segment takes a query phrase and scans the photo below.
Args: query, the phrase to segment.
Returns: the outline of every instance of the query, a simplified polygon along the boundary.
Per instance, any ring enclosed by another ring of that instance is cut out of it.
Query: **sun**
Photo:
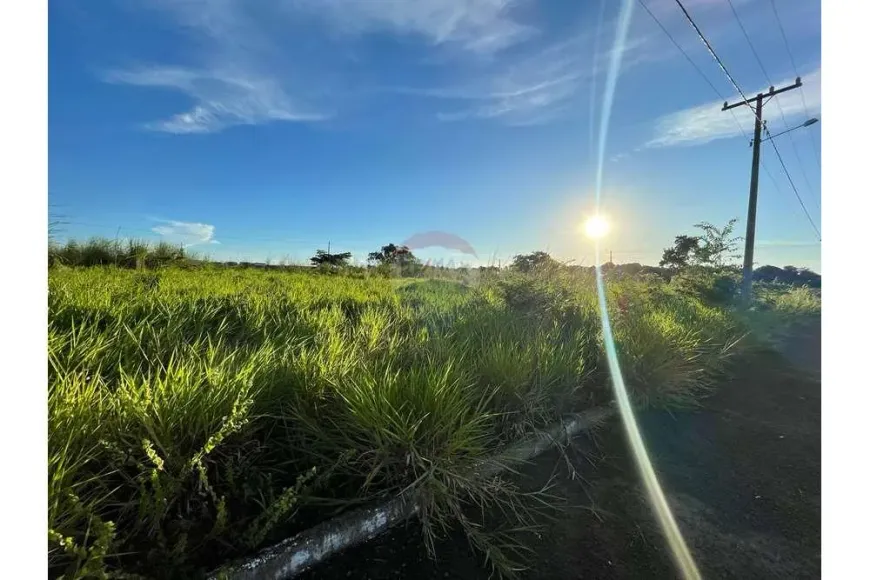
[[[596,215],[588,218],[584,225],[585,234],[590,238],[595,239],[601,238],[609,232],[610,226],[607,220],[602,215]]]

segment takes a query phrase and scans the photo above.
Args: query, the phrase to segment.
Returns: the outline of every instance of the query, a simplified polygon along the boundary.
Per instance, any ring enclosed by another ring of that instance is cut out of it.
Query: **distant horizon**
[[[453,232],[468,240],[484,263],[541,248],[562,260],[590,263],[594,251],[577,227],[597,209],[598,144],[604,138],[600,207],[614,227],[602,245],[622,262],[657,263],[661,250],[702,220],[718,225],[738,216],[738,234],[746,227],[753,115],[745,106],[723,113],[722,102],[741,99],[673,1],[646,0],[667,35],[640,6],[632,10],[606,134],[600,136],[603,100],[620,3],[528,0],[416,0],[412,2],[365,2],[346,0],[252,3],[239,0],[92,2],[72,0],[49,3],[49,200],[71,238],[134,236],[183,243],[223,261],[305,260],[330,242],[356,256],[430,230]],[[771,135],[796,128],[761,147],[756,260],[821,270],[821,246],[814,228],[821,220],[820,122],[804,127],[806,119],[821,117],[821,29],[820,0],[793,0],[776,15],[768,2],[732,0],[739,22],[728,3],[690,0],[684,3],[746,95],[802,79],[802,87],[774,97],[763,109]],[[452,254],[431,249],[426,256],[449,259]]]
[[[536,251],[547,251],[540,249],[533,249],[508,255],[503,255],[493,258],[483,257],[463,259],[457,253],[437,248],[427,248],[422,250],[412,249],[412,252],[422,263],[440,267],[508,267],[516,255],[530,254]],[[304,257],[300,257],[306,252],[295,252],[296,258],[288,253],[282,256],[268,256],[261,258],[242,257],[237,260],[231,257],[219,258],[211,255],[197,246],[187,246],[177,243],[173,245],[184,248],[186,254],[194,259],[201,259],[217,263],[244,263],[278,265],[282,262],[286,265],[301,266],[311,266],[310,258],[314,256],[317,250],[327,250],[329,243],[321,247],[315,247]],[[369,252],[375,251],[389,243],[402,244],[398,242],[385,242],[359,253],[351,252],[350,263],[355,266],[365,266],[368,262],[367,257]],[[614,251],[614,265],[640,264],[645,267],[660,268],[661,252],[652,264],[634,260],[619,261],[619,252]],[[147,239],[139,237],[113,238],[102,236],[92,236],[123,244],[129,241],[143,241],[153,244],[168,241],[162,238]],[[821,270],[792,263],[776,264],[756,262],[755,269],[765,266],[772,266],[782,269],[789,266],[806,269],[821,275]],[[591,261],[581,262],[572,258],[564,259],[558,256],[550,254],[557,261],[570,266],[594,267]],[[69,241],[84,243],[90,238],[69,238],[65,236],[53,236],[53,242],[63,245]],[[331,253],[335,254],[347,251],[343,246],[333,245],[330,249]],[[602,252],[602,258],[608,258],[608,250]],[[742,262],[735,261],[731,265],[742,266]],[[605,260],[602,265],[609,262]]]

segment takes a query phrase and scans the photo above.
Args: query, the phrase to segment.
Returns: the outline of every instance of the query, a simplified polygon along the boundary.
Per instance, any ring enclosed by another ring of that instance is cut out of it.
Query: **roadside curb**
[[[378,505],[352,511],[321,523],[279,543],[264,549],[251,558],[226,565],[209,576],[209,580],[282,580],[295,577],[341,551],[369,541],[396,525],[418,514],[421,507],[417,492],[410,492]],[[566,415],[561,422],[552,424],[533,435],[509,447],[495,456],[481,461],[471,469],[473,477],[484,479],[493,477],[505,469],[505,465],[533,459],[556,445],[565,443],[575,436],[601,425],[617,413],[614,406],[600,406],[581,413]]]

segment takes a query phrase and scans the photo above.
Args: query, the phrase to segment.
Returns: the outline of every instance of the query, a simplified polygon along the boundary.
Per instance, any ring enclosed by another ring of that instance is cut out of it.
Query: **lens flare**
[[[674,561],[684,580],[700,580],[701,576],[696,564],[673,516],[650,459],[638,426],[620,367],[607,306],[606,291],[600,265],[600,236],[591,235],[595,242],[596,266],[596,283],[606,357],[617,404],[625,431],[641,478],[659,524],[663,531]],[[604,155],[614,94],[631,18],[634,0],[622,0],[605,85],[598,143],[598,160],[596,176],[596,205],[600,209],[603,175]],[[596,226],[593,231],[600,231]]]
[[[598,214],[587,219],[584,225],[584,231],[589,238],[596,239],[602,238],[609,232],[610,228],[609,222],[603,217]]]

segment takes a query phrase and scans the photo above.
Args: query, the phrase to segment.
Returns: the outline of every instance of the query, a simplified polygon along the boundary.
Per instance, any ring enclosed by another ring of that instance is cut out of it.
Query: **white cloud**
[[[602,74],[609,53],[602,51],[598,56],[598,67],[593,66],[594,55],[589,54],[593,31],[587,30],[585,34],[577,35],[566,41],[559,41],[515,59],[463,87],[418,92],[417,94],[445,99],[476,101],[473,105],[437,114],[441,121],[454,121],[470,119],[483,119],[496,120],[511,125],[528,125],[545,123],[554,120],[569,110],[579,91],[584,88],[595,74]],[[637,50],[648,40],[640,37],[626,47],[628,53],[625,68],[629,68],[649,56]]]
[[[631,154],[630,152],[620,152],[610,157],[610,162],[615,163],[619,162],[626,159],[630,158]]]
[[[475,118],[480,119],[498,119],[510,125],[527,125],[544,123],[553,119],[566,109],[565,104],[574,96],[581,84],[576,76],[570,75],[526,87],[510,93],[493,92],[489,97],[484,99],[484,104],[449,112],[438,113],[437,118],[442,121],[457,121]]]
[[[195,101],[193,109],[168,118],[146,124],[149,129],[179,134],[202,133],[214,132],[235,125],[252,125],[275,121],[314,121],[325,117],[296,105],[275,80],[267,78],[258,78],[241,73],[213,70],[196,70],[180,67],[157,67],[123,71],[119,70],[108,72],[106,81],[132,85],[171,89],[185,93]]]
[[[740,127],[750,136],[755,117],[749,107],[739,107],[733,110],[738,122],[728,111],[722,111],[723,103],[716,101],[665,115],[656,121],[656,134],[645,146],[650,147],[687,146],[704,144],[715,140],[743,136]],[[779,106],[787,123],[792,124],[804,121],[808,112],[810,116],[817,115],[821,109],[821,70],[817,69],[802,78],[804,96],[801,95],[801,89],[789,91],[773,98],[777,101],[765,104],[765,118],[769,120],[768,127],[775,133],[774,126],[781,130],[788,127],[778,127],[782,123]],[[777,88],[794,83],[795,78],[785,78],[776,83]],[[767,92],[768,86],[756,90],[743,92],[750,98],[760,92]],[[734,102],[741,100],[740,95],[732,95],[727,101]],[[804,98],[806,102],[807,113],[804,109]]]
[[[214,238],[215,226],[210,224],[191,222],[185,222],[173,220],[158,220],[164,223],[152,228],[152,231],[165,237],[174,242],[180,243],[187,247],[202,244],[217,244],[221,243]]]
[[[239,124],[253,125],[279,121],[312,121],[339,116],[370,96],[391,92],[444,101],[431,113],[443,121],[483,119],[511,125],[541,124],[579,110],[576,98],[595,75],[603,75],[614,22],[605,22],[598,32],[594,21],[579,21],[579,9],[565,19],[577,19],[566,33],[555,38],[536,18],[543,10],[529,10],[537,0],[274,0],[266,3],[243,0],[138,0],[138,7],[153,10],[182,33],[181,66],[154,65],[139,69],[114,71],[105,77],[112,82],[180,91],[193,99],[189,109],[145,125],[150,129],[182,134],[215,132]],[[632,39],[623,62],[623,73],[637,64],[681,58],[650,20],[640,15],[632,26]],[[385,55],[364,45],[362,41],[382,37],[402,40],[408,48]],[[397,76],[421,78],[436,79],[430,87],[395,88]],[[718,0],[690,0],[691,7],[710,12],[730,9]],[[656,8],[664,19],[681,17],[669,3]],[[719,30],[738,34],[725,25],[708,27],[713,38]],[[595,58],[595,33],[600,33],[599,55]],[[750,14],[745,19],[749,25],[762,21]]]
[[[193,98],[191,109],[144,125],[148,129],[179,134],[210,133],[237,125],[253,125],[279,121],[317,121],[332,116],[324,111],[334,109],[328,103],[360,93],[357,87],[351,92],[331,67],[336,66],[335,43],[351,37],[382,32],[419,38],[430,45],[488,57],[533,35],[536,30],[511,18],[513,6],[529,0],[279,0],[269,3],[253,3],[243,0],[140,0],[140,7],[150,10],[174,23],[197,46],[196,66],[153,65],[131,70],[113,70],[104,76],[108,82],[176,90]],[[312,45],[308,40],[314,22],[338,34],[321,34]]]
[[[402,34],[414,34],[421,35],[434,45],[451,44],[475,53],[492,54],[524,40],[535,34],[536,30],[511,18],[512,9],[526,0],[295,0],[288,4],[294,7],[305,7],[341,31],[357,34],[376,31],[390,31]]]

